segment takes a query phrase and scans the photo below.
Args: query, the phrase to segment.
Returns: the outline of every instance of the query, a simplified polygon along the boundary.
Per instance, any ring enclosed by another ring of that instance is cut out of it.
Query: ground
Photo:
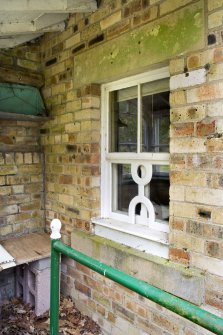
[[[21,301],[17,299],[13,299],[13,300],[3,305],[1,310],[0,331],[0,335],[50,335],[49,325],[50,321],[48,312],[39,317],[36,316],[33,309],[30,305],[24,305]],[[59,335],[102,335],[99,326],[87,316],[81,314],[77,309],[74,304],[70,298],[61,297],[60,308],[59,331]]]

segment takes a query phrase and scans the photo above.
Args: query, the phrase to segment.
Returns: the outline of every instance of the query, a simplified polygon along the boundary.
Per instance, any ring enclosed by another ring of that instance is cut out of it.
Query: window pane
[[[138,194],[138,186],[133,180],[131,174],[131,165],[129,164],[112,164],[113,176],[113,196],[114,194],[113,201],[113,211],[117,211],[128,212],[128,209],[130,201]]]
[[[142,131],[141,142],[141,152],[169,152],[169,127],[170,123],[169,102],[169,91],[166,92],[164,92],[148,95],[142,96],[142,114],[141,127]],[[146,93],[142,86],[142,92]]]
[[[169,216],[169,166],[167,165],[153,165],[153,172],[152,179],[148,186],[149,190],[149,197],[152,202],[154,206],[156,217],[156,219],[164,220],[168,220]]]
[[[110,151],[115,152],[137,152],[137,87],[135,86],[126,89],[110,92],[110,108],[111,112],[110,117],[111,130],[110,139]]]
[[[153,173],[152,178],[149,184],[145,186],[144,195],[150,199],[154,207],[156,219],[160,220],[164,220],[168,221],[169,217],[169,166],[165,165],[153,165]],[[131,171],[131,164],[112,164],[112,177],[113,193],[112,210],[118,212],[116,211],[126,212],[127,214],[130,202],[134,197],[138,195],[138,184],[136,184],[132,178]],[[140,216],[141,210],[141,203],[138,203],[135,209],[135,214]],[[141,173],[139,170],[139,176]]]

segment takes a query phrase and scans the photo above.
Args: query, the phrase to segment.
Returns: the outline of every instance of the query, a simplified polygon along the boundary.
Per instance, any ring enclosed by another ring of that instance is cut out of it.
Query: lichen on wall
[[[170,57],[203,47],[204,45],[204,27],[203,0],[196,4],[188,6],[181,10],[175,12],[151,23],[123,35],[114,40],[111,40],[74,57],[74,82],[76,86],[80,86],[84,84],[93,82],[102,83],[109,80],[115,79],[134,72],[153,64],[168,60]]]

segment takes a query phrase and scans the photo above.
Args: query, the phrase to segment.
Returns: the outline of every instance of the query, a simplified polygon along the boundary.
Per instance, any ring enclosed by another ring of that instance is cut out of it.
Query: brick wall
[[[0,154],[0,229],[1,240],[14,236],[43,230],[44,226],[43,200],[43,156],[40,149],[40,126],[38,122],[7,120],[0,119],[0,143],[1,147]]]
[[[100,84],[114,79],[141,72],[168,63],[171,75],[171,123],[170,136],[171,140],[170,235],[170,263],[180,271],[185,268],[196,269],[201,272],[203,284],[203,307],[221,316],[223,312],[222,245],[222,117],[222,66],[223,62],[222,31],[222,3],[218,1],[175,1],[171,0],[129,1],[104,1],[96,12],[88,15],[79,14],[70,17],[65,32],[45,35],[41,45],[42,60],[45,76],[45,84],[43,92],[52,119],[42,128],[42,142],[45,151],[46,167],[46,210],[47,226],[55,216],[63,221],[63,240],[70,244],[70,235],[74,228],[87,232],[91,231],[90,218],[100,212]],[[98,320],[104,331],[110,334],[123,334],[123,330],[130,334],[209,334],[199,328],[177,318],[165,310],[123,290],[119,287],[70,261],[64,260],[63,290],[78,300],[82,299],[86,312]],[[170,274],[169,282],[187,291],[187,285],[176,283]],[[102,286],[105,297],[100,296],[97,282]],[[152,260],[159,270],[159,259]],[[87,252],[91,255],[93,250],[87,247]]]
[[[40,123],[34,121],[14,119],[5,118],[1,113],[0,124],[0,238],[4,239],[19,235],[44,230],[44,215],[43,210],[44,206],[43,187],[43,174],[44,168],[43,163],[44,159],[41,152],[40,141]],[[4,78],[1,77],[1,82],[12,82],[40,86],[42,81],[39,44],[26,45],[6,50],[1,50],[0,57],[1,74]]]

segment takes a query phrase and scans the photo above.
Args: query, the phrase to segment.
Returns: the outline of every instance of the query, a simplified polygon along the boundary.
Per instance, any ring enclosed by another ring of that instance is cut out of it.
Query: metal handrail
[[[52,241],[51,246],[51,275],[50,308],[50,335],[58,335],[59,315],[59,283],[60,261],[60,253],[95,271],[150,300],[164,307],[181,316],[218,335],[223,335],[223,319],[195,305],[153,286],[143,281],[129,275],[121,271],[111,267],[68,246],[64,244],[60,241],[60,232],[61,224],[58,219],[54,219],[51,224],[52,231],[51,238]]]

